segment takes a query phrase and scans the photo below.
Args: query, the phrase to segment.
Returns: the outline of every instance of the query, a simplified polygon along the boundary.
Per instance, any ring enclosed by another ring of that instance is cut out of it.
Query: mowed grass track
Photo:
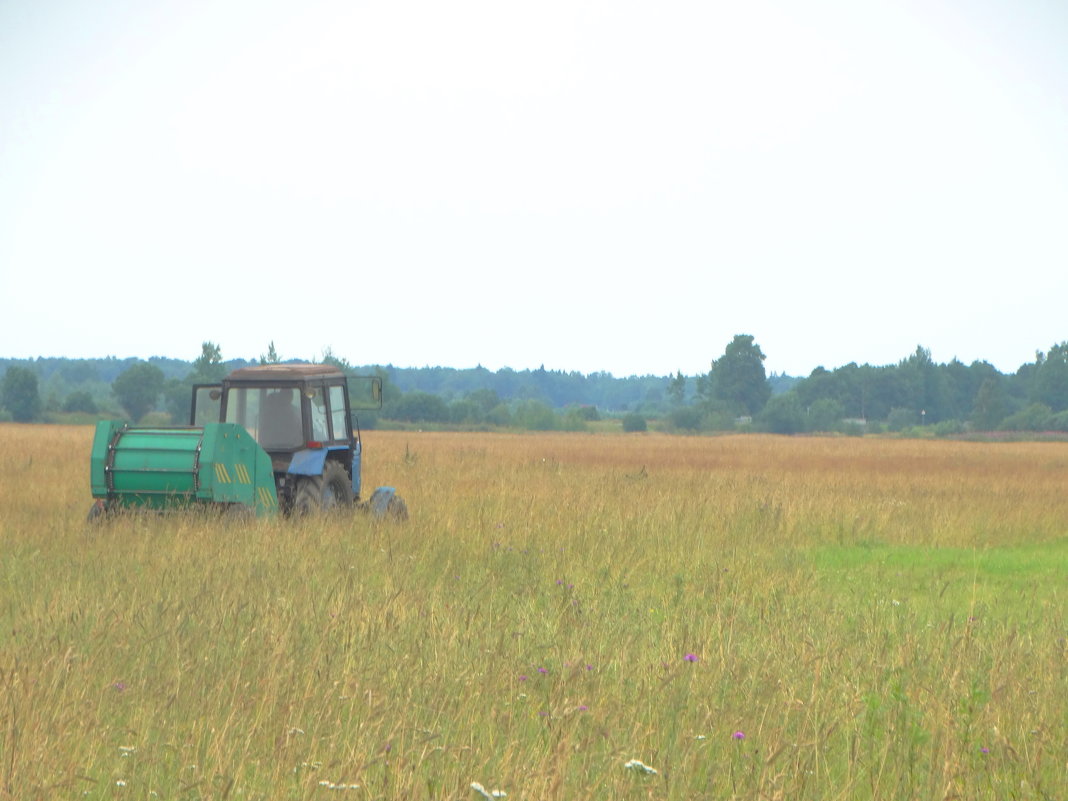
[[[199,515],[127,518],[99,528],[87,527],[89,428],[3,425],[0,433],[0,798],[275,799],[476,799],[473,781],[517,799],[1068,799],[1068,447],[1061,444],[997,444],[814,438],[365,433],[365,484],[394,484],[407,501],[413,518],[399,527],[344,514],[316,520],[234,521]]]

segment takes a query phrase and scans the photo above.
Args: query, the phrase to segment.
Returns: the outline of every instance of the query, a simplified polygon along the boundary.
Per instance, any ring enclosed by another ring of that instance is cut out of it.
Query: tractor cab
[[[244,428],[270,457],[283,509],[309,504],[330,506],[360,500],[360,432],[355,412],[360,409],[373,409],[381,407],[381,379],[374,377],[349,377],[331,365],[293,364],[273,364],[236,369],[219,384],[194,386],[190,422],[195,427],[209,422],[234,423]],[[348,487],[341,487],[341,475]]]

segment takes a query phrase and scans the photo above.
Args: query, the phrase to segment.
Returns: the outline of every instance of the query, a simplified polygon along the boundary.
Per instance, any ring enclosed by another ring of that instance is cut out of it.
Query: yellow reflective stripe
[[[238,481],[243,484],[251,484],[251,479],[247,467],[243,464],[239,463],[235,465],[235,472],[236,472]]]
[[[231,483],[232,480],[227,469],[225,464],[219,463],[215,463],[215,472],[216,480],[221,483]]]

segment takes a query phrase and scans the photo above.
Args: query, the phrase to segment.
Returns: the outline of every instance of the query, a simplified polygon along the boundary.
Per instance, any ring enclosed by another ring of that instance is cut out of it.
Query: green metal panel
[[[123,428],[122,424],[114,421],[105,420],[97,422],[91,454],[90,479],[92,495],[97,498],[106,498],[108,490],[107,483],[106,465],[109,447],[117,431]]]
[[[111,491],[121,495],[144,496],[150,506],[173,504],[177,499],[191,500],[196,490],[202,431],[195,429],[160,429],[132,428],[125,431],[116,443],[111,464]]]
[[[109,506],[167,509],[196,503],[239,504],[263,516],[277,512],[277,497],[270,458],[241,426],[230,423],[209,423],[202,427],[149,428],[127,426],[109,421],[98,423],[91,456],[91,486],[94,497],[105,499]]]
[[[273,469],[270,457],[241,426],[231,423],[214,423],[205,425],[200,465],[198,499],[226,503],[239,503],[255,509],[259,515],[273,514],[278,511]]]

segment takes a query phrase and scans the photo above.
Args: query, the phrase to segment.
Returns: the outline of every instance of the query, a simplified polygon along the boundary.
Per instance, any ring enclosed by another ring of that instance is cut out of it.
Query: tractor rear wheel
[[[293,512],[299,515],[323,512],[351,505],[354,499],[352,487],[348,474],[340,463],[328,460],[324,466],[323,473],[318,476],[301,476],[297,485],[293,501]]]

